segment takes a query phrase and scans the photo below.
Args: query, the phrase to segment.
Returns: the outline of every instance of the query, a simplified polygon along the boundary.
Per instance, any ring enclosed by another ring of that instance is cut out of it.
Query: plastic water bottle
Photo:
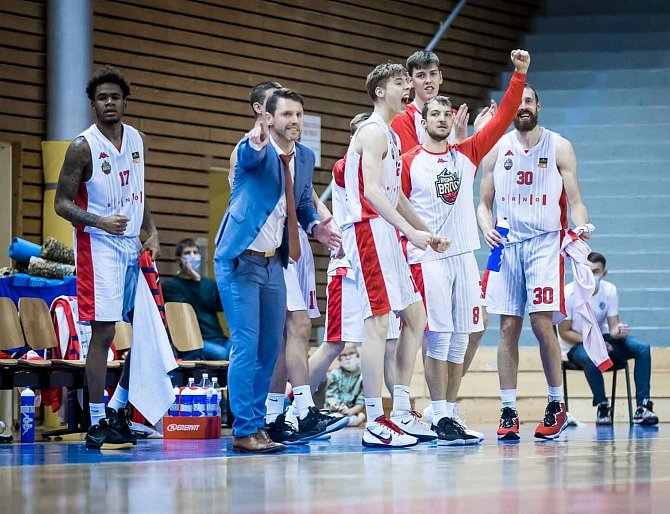
[[[199,384],[199,388],[203,389],[205,392],[205,402],[204,407],[205,407],[203,412],[205,416],[212,416],[211,411],[211,398],[213,393],[212,384],[207,373],[203,373],[201,381]]]
[[[206,390],[199,386],[192,386],[193,399],[192,416],[206,416],[207,401],[206,400]],[[206,382],[209,382],[208,378]]]
[[[168,412],[170,416],[178,416],[179,414],[179,401],[180,391],[178,387],[174,387],[173,390],[174,396],[174,400]]]
[[[189,378],[189,382],[187,386],[182,389],[181,396],[181,406],[180,415],[182,416],[189,417],[193,415],[194,399],[194,378]]]
[[[496,272],[500,271],[502,260],[502,255],[504,247],[504,243],[499,243],[497,247],[491,249],[487,264],[486,269]],[[498,221],[495,228],[502,237],[506,238],[509,233],[510,227],[509,223],[506,218],[504,218]]]
[[[21,393],[21,413],[20,434],[22,443],[33,443],[35,438],[35,393],[30,388],[26,387]]]
[[[209,411],[211,416],[216,416],[220,414],[220,403],[222,396],[222,391],[218,381],[218,377],[212,377],[212,386],[211,390],[213,394],[207,398],[210,406]]]

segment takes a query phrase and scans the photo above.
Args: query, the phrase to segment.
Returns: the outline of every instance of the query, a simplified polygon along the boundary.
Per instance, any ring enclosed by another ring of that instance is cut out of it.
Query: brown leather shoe
[[[270,453],[282,451],[286,449],[286,446],[282,444],[269,441],[266,442],[265,438],[258,432],[248,436],[239,438],[235,437],[233,440],[233,450],[242,453]]]
[[[259,428],[257,434],[260,436],[262,440],[269,443],[269,442],[273,442],[265,428],[261,428],[260,430]]]

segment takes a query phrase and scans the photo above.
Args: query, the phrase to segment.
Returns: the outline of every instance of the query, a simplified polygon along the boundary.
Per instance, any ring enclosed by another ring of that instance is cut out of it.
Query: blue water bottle
[[[173,389],[174,399],[173,404],[170,406],[169,411],[169,415],[172,416],[178,416],[179,414],[179,409],[180,391],[178,387],[174,387]]]
[[[500,271],[502,260],[502,255],[504,247],[504,243],[499,243],[497,247],[491,249],[486,268],[491,271],[498,272]],[[503,218],[497,222],[495,229],[505,239],[509,233],[510,226],[506,218]]]
[[[35,393],[30,388],[26,387],[21,393],[21,420],[20,427],[21,443],[34,443],[35,437]]]

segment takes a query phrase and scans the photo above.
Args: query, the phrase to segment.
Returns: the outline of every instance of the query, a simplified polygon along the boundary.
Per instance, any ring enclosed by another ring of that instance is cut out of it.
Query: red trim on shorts
[[[415,292],[419,292],[421,296],[427,316],[428,310],[426,300],[424,279],[423,276],[422,264],[420,263],[410,264],[411,275],[414,283],[415,288]],[[426,323],[425,330],[429,330],[428,320]]]
[[[95,321],[95,291],[94,284],[95,282],[91,248],[91,238],[90,234],[81,230],[77,230],[76,235],[76,261],[78,313],[80,321]]]
[[[374,239],[374,235],[369,220],[365,220],[354,224],[356,242],[359,254],[362,272],[371,309],[372,315],[379,315],[386,314],[392,310],[389,299],[377,250]]]
[[[481,299],[485,299],[486,298],[486,294],[489,277],[490,271],[489,269],[485,269],[484,273],[480,282],[481,288]]]
[[[338,273],[332,277],[327,287],[327,316],[328,324],[326,338],[326,342],[338,342],[342,341],[342,285],[343,275],[339,274],[339,267]]]

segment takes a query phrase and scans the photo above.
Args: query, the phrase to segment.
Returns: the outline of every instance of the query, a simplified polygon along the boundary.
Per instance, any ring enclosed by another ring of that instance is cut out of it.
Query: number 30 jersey
[[[129,219],[124,237],[138,237],[143,220],[144,208],[144,157],[143,142],[139,132],[131,126],[123,124],[123,134],[120,151],[94,124],[81,134],[87,140],[91,152],[92,174],[89,180],[81,184],[74,202],[82,209],[102,217],[114,215],[123,215]],[[75,226],[76,229],[91,233],[108,234],[103,230],[89,226],[85,227]]]
[[[544,128],[538,142],[533,148],[525,150],[516,137],[516,130],[511,131],[501,138],[498,145],[498,153],[493,172],[494,176],[496,215],[498,219],[506,217],[510,225],[508,241],[514,243],[530,239],[542,234],[561,230],[567,228],[567,200],[562,178],[556,163],[556,151],[559,135]]]

